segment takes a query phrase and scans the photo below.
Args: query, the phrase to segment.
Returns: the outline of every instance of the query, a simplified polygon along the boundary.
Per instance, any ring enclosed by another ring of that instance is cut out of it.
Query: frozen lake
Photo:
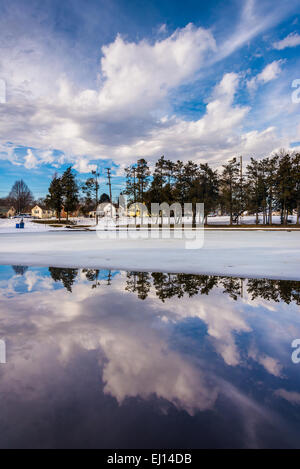
[[[143,231],[117,232],[110,232],[102,230],[93,232],[51,232],[37,233],[23,232],[7,234],[0,234],[0,264],[5,265],[10,264],[40,266],[69,267],[74,268],[78,267],[101,268],[130,271],[181,272],[196,274],[224,275],[257,278],[264,277],[291,280],[300,280],[300,231],[241,231],[234,229],[233,231],[211,230],[198,232],[199,241],[189,243],[197,248],[187,249],[186,238],[176,238],[172,231],[169,236],[159,233],[156,238]],[[192,231],[184,236],[194,236]]]
[[[153,448],[300,447],[300,364],[293,363],[291,342],[300,337],[300,282],[294,281],[237,278],[217,276],[45,267],[0,266],[0,312],[1,334],[6,346],[6,363],[0,364],[0,448]]]

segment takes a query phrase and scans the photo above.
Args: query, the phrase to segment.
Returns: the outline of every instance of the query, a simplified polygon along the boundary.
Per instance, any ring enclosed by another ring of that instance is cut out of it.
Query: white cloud
[[[282,72],[281,65],[285,62],[282,60],[276,60],[278,61],[274,61],[266,66],[262,71],[262,72],[257,75],[247,82],[248,89],[251,90],[255,90],[260,83],[264,84],[276,79],[280,74]]]
[[[211,60],[219,60],[223,45],[217,46],[212,32],[189,24],[165,38],[160,38],[153,42],[146,41],[130,42],[118,35],[113,42],[103,47],[99,75],[99,86],[92,90],[86,86],[79,87],[72,82],[71,73],[66,75],[65,70],[72,70],[64,46],[56,49],[52,40],[36,31],[31,37],[22,29],[13,41],[1,45],[1,73],[8,82],[8,100],[0,114],[0,150],[5,147],[5,142],[13,142],[14,147],[22,146],[31,148],[24,160],[14,154],[13,148],[6,148],[0,157],[9,159],[15,164],[25,164],[25,168],[32,169],[43,163],[51,163],[54,167],[66,161],[74,163],[79,172],[88,173],[93,167],[89,161],[100,158],[111,159],[123,166],[139,156],[146,156],[152,163],[161,153],[172,159],[217,160],[228,159],[236,152],[244,154],[245,158],[256,148],[261,153],[270,152],[279,146],[283,146],[283,140],[277,137],[275,128],[243,132],[245,120],[250,110],[248,106],[237,106],[234,101],[240,78],[239,74],[227,73],[215,88],[202,117],[192,122],[172,114],[170,92],[175,93],[179,86],[191,83]],[[253,2],[247,2],[242,18],[242,23],[251,22],[251,34],[235,41],[235,49],[263,28],[263,22],[256,28],[257,16],[254,15]],[[256,80],[264,83],[273,79],[280,72],[280,60],[264,70]],[[55,157],[52,149],[60,150],[65,156]]]
[[[184,28],[176,30],[171,36],[151,44],[146,41],[135,43],[126,42],[119,35],[114,42],[102,48],[103,56],[101,63],[103,86],[99,95],[99,104],[102,110],[106,111],[112,108],[116,111],[126,109],[126,112],[135,113],[140,109],[152,108],[155,103],[165,97],[169,90],[191,79],[199,68],[208,52],[216,49],[215,41],[210,31],[189,24]]]
[[[261,353],[256,349],[253,347],[251,347],[248,353],[249,358],[251,358],[256,361],[262,366],[264,367],[267,372],[277,377],[282,377],[282,370],[283,366],[280,364],[278,360],[274,358]]]
[[[212,62],[223,59],[227,57],[246,44],[250,44],[250,41],[255,37],[282,21],[284,17],[288,15],[295,6],[294,2],[290,1],[288,6],[285,2],[283,9],[280,3],[277,5],[274,1],[271,8],[264,4],[264,2],[260,2],[253,0],[245,0],[244,2],[240,2],[242,6],[239,16],[239,22],[233,29],[231,34],[223,40],[216,55],[212,60]]]
[[[288,36],[281,40],[273,43],[273,45],[274,49],[281,50],[291,47],[295,47],[299,45],[300,45],[300,36],[299,34],[294,32],[295,33],[290,33]]]
[[[260,81],[264,83],[266,83],[273,80],[277,78],[281,72],[281,67],[280,65],[284,62],[281,60],[277,61],[274,61],[266,66],[262,72],[257,76],[258,81]]]
[[[89,164],[87,160],[85,159],[79,159],[74,166],[74,169],[81,173],[91,173],[91,171],[95,171],[97,169],[97,165]]]
[[[284,399],[294,405],[300,405],[300,393],[293,391],[288,391],[284,389],[279,389],[274,392],[275,395]]]
[[[36,168],[38,164],[38,160],[37,159],[34,155],[31,149],[28,149],[26,154],[25,159],[24,165],[26,169],[32,169]]]

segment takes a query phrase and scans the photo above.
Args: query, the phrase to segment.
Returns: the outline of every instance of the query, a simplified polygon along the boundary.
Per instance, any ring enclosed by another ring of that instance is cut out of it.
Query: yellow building
[[[127,216],[132,217],[139,217],[144,216],[142,217],[147,217],[149,216],[147,208],[145,203],[134,203],[130,205],[127,211]]]
[[[14,216],[16,215],[16,211],[14,207],[11,207],[7,212],[6,216],[9,218]]]
[[[42,219],[47,219],[52,217],[56,215],[55,214],[54,211],[51,210],[44,207],[42,207],[37,205],[31,210],[32,217]]]
[[[0,207],[0,218],[6,218],[4,217],[10,218],[14,216],[15,216],[16,212],[15,208],[13,207],[12,206],[9,210],[7,207]]]

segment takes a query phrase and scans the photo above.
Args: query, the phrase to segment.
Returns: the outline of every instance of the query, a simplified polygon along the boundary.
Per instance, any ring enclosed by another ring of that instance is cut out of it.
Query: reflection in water
[[[7,364],[0,367],[1,410],[0,415],[0,447],[88,447],[127,448],[274,447],[300,447],[300,368],[291,361],[291,341],[300,337],[299,282],[267,280],[245,280],[227,277],[156,273],[120,272],[106,270],[80,269],[28,268],[22,276],[9,267],[0,267],[0,313],[1,335],[7,344]]]
[[[26,266],[12,266],[13,269],[17,275],[24,275],[28,269],[28,267]]]
[[[74,269],[54,268],[50,267],[49,270],[51,276],[54,281],[57,282],[61,281],[64,287],[71,293],[72,291],[72,287],[77,277],[78,273],[78,269]]]
[[[214,287],[223,287],[223,294],[227,294],[236,301],[239,297],[243,297],[244,291],[251,295],[252,300],[260,298],[277,302],[282,301],[288,304],[294,301],[298,306],[300,303],[300,282],[284,280],[256,279],[248,279],[245,285],[245,279],[239,278],[215,276],[183,274],[173,274],[138,272],[127,272],[127,278],[125,290],[136,294],[139,299],[145,300],[153,287],[158,298],[163,302],[167,299],[175,296],[180,298],[187,294],[191,297],[199,294],[207,296]],[[72,287],[79,273],[79,269],[48,268],[52,278],[56,282],[61,281],[65,288],[72,293]],[[101,271],[93,269],[83,269],[82,271],[88,281],[92,283],[92,289],[96,288],[101,285],[99,278]],[[107,274],[107,285],[111,285],[112,279],[111,271],[105,271]],[[17,274],[16,267],[13,267]]]

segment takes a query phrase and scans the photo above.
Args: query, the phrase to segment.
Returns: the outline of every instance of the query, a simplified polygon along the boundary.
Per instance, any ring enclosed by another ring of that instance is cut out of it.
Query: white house
[[[116,214],[116,209],[114,205],[112,203],[108,202],[104,202],[98,205],[96,213],[98,217],[114,217]]]

